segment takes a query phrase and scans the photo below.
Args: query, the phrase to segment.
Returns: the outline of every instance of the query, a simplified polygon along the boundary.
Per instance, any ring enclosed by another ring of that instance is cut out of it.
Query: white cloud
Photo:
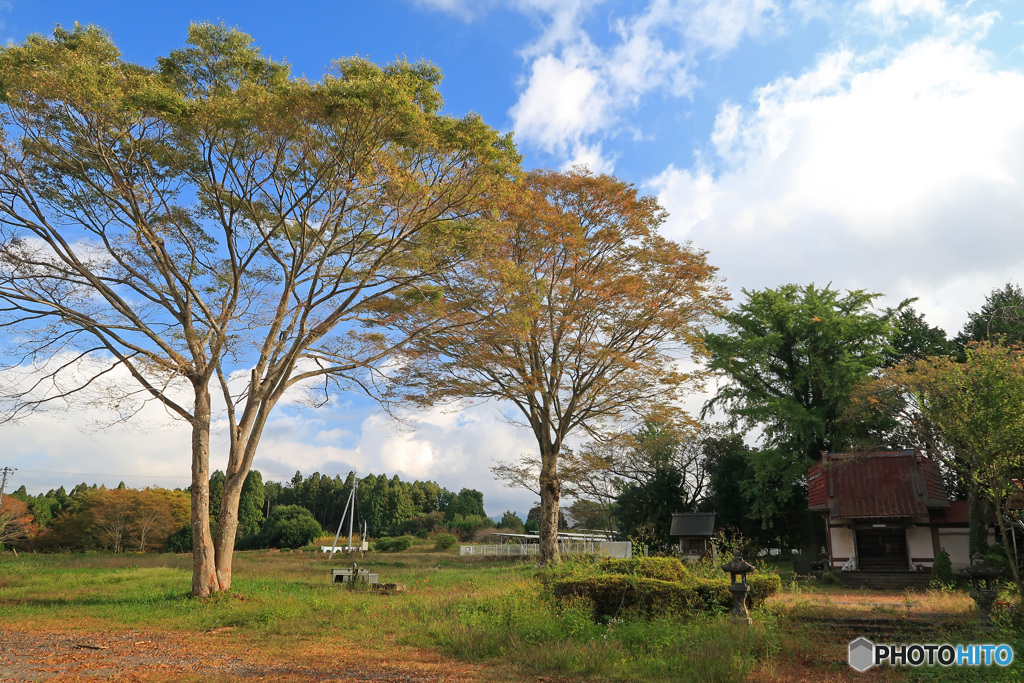
[[[577,3],[524,3],[547,15],[547,26],[540,37],[521,51],[529,66],[517,103],[509,110],[519,139],[571,162],[588,159],[593,169],[610,170],[614,161],[601,154],[601,142],[620,133],[629,112],[642,105],[644,98],[660,90],[677,97],[690,95],[698,84],[692,71],[699,56],[716,56],[735,48],[745,38],[762,34],[768,26],[775,25],[779,9],[772,0],[705,0],[701,2],[654,0],[640,13],[611,21],[611,46],[601,49],[581,27],[585,14]]]
[[[814,67],[798,77],[780,79],[757,91],[752,107],[722,106],[712,139],[717,176],[703,164],[693,169],[670,167],[650,182],[671,214],[669,234],[710,250],[710,257],[734,286],[755,287],[810,281],[881,291],[894,297],[917,296],[932,322],[955,332],[965,315],[993,286],[1019,278],[1024,235],[1018,220],[1024,213],[1024,74],[996,69],[987,54],[971,44],[931,38],[914,43],[883,64],[841,50],[822,56]]]
[[[931,22],[936,30],[953,37],[980,37],[987,33],[999,16],[998,12],[986,11],[971,15],[967,12],[973,2],[966,2],[959,8],[952,7],[943,0],[864,0],[856,5],[855,12],[866,18],[868,28],[885,33],[893,34],[908,27],[913,21],[922,20]]]
[[[905,18],[917,15],[939,19],[947,16],[947,6],[943,0],[865,0],[858,5],[859,10],[882,20],[885,24],[893,25]]]
[[[723,53],[736,47],[744,37],[761,35],[780,15],[780,7],[772,0],[709,0],[705,2],[692,5],[692,13],[688,12],[691,3],[678,3],[675,8],[675,17],[686,37],[703,48],[709,49],[716,53]]]
[[[611,94],[601,85],[601,74],[586,65],[588,60],[572,54],[560,58],[548,54],[534,61],[527,86],[511,111],[517,134],[528,139],[550,153],[567,154],[571,145],[579,145],[583,138],[609,125],[612,120],[611,109],[612,103]]]
[[[397,474],[404,480],[431,479],[450,489],[473,488],[484,491],[486,509],[495,515],[508,508],[525,513],[533,502],[533,494],[506,489],[490,475],[489,466],[499,460],[513,460],[536,449],[529,432],[503,421],[493,406],[479,406],[460,411],[433,409],[419,416],[414,429],[401,430],[364,400],[359,410],[353,410],[350,403],[334,403],[321,410],[302,408],[303,400],[283,401],[272,415],[264,431],[254,465],[269,480],[288,481],[297,469],[307,476],[316,471],[333,476],[353,469],[362,475],[377,473]],[[116,413],[106,406],[106,399],[135,386],[121,369],[112,372],[90,392],[87,402],[72,401],[73,409],[38,413],[17,422],[0,425],[0,436],[4,443],[4,465],[19,468],[15,478],[8,482],[14,489],[23,484],[34,494],[63,485],[68,488],[82,481],[113,486],[123,479],[129,486],[186,487],[191,481],[191,428],[186,422],[174,418],[155,400],[132,407],[135,412],[128,422],[118,422]],[[211,427],[210,470],[225,469],[229,441],[227,420],[221,417]],[[82,377],[103,364],[93,359],[72,365],[68,377]],[[26,383],[27,370],[0,372],[0,384]],[[187,390],[175,396],[185,406],[190,404]],[[233,383],[249,375],[245,370],[232,374]],[[50,360],[55,365],[69,360],[62,356]]]

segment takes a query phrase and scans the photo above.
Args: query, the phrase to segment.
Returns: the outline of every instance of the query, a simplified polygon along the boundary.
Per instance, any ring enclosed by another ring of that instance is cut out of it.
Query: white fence
[[[490,544],[486,545],[478,545],[460,546],[460,555],[503,555],[516,556],[537,555],[539,551],[539,545],[535,544]]]
[[[565,554],[591,554],[629,559],[632,555],[632,542],[559,540],[559,552]],[[530,556],[539,554],[539,544],[506,543],[506,544],[472,545],[460,546],[460,555],[523,556]]]

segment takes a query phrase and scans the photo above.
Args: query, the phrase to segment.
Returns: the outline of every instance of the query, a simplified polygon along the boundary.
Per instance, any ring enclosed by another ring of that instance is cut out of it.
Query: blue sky
[[[560,168],[579,162],[619,176],[658,196],[671,215],[663,232],[705,249],[732,291],[808,282],[882,292],[888,305],[915,295],[928,320],[954,334],[990,290],[1008,281],[1024,282],[1024,3],[1007,0],[948,2],[941,0],[711,0],[608,2],[573,0],[406,0],[278,3],[240,2],[11,2],[0,3],[0,39],[13,41],[77,21],[105,27],[128,59],[146,64],[182,44],[190,21],[221,21],[250,33],[268,56],[289,61],[294,73],[317,79],[332,59],[358,53],[378,61],[427,59],[443,69],[446,109],[455,115],[474,110],[501,131],[512,131],[528,167]],[[349,468],[436,480],[449,488],[470,486],[484,490],[488,511],[527,510],[534,496],[501,488],[488,473],[489,463],[533,450],[527,433],[501,421],[492,407],[426,416],[419,431],[396,433],[364,400],[344,398],[331,408],[314,413],[286,408],[272,425],[256,465],[272,478],[286,479],[296,470],[344,474]],[[36,491],[81,480],[116,482],[119,477],[58,475],[53,472],[124,474],[129,484],[184,485],[187,471],[187,433],[154,410],[147,425],[128,430],[95,425],[88,414],[38,418],[7,428],[8,463],[21,469],[15,482]]]

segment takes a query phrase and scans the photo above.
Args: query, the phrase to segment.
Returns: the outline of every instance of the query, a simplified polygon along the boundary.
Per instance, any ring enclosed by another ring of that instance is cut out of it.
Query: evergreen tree
[[[238,515],[239,515],[237,537],[239,538],[258,533],[263,521],[263,511],[265,499],[265,493],[262,475],[257,469],[251,469],[245,480],[240,499]]]

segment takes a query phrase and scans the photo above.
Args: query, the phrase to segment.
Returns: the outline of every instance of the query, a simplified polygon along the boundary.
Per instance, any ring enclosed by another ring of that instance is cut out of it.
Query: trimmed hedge
[[[690,614],[700,612],[724,612],[731,609],[733,603],[728,581],[687,577],[682,581],[668,581],[640,576],[606,575],[595,577],[557,581],[553,585],[553,594],[560,599],[586,598],[593,602],[595,618],[614,617],[624,610],[650,617],[666,614]],[[770,596],[781,590],[781,579],[775,574],[747,576],[751,590],[747,597],[750,607],[758,607]]]
[[[598,564],[598,570],[605,574],[622,574],[661,580],[666,581],[683,581],[689,574],[682,561],[673,557],[640,557],[627,559],[615,558],[602,558]]]

